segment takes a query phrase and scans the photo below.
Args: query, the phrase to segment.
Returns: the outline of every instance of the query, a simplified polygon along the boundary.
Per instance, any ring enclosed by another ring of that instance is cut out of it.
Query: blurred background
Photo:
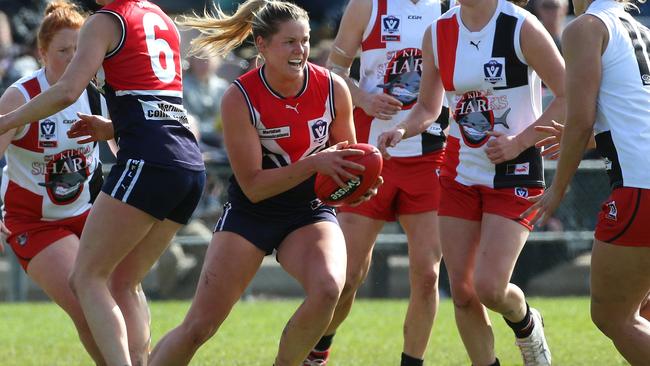
[[[224,91],[234,79],[256,65],[256,52],[250,42],[223,59],[188,58],[184,60],[184,101],[198,134],[208,167],[209,183],[193,220],[177,237],[146,279],[145,292],[152,299],[187,299],[193,295],[203,257],[211,236],[212,227],[220,215],[224,192],[230,172],[220,133],[220,99]],[[592,236],[601,202],[607,197],[609,190],[603,162],[596,152],[588,152],[563,204],[549,224],[534,231],[519,260],[513,280],[531,295],[550,296],[588,295],[588,264]],[[34,42],[36,31],[47,0],[0,0],[0,93],[14,81],[40,67]],[[377,242],[370,275],[359,295],[378,298],[393,298],[408,297],[407,249],[404,236],[399,225],[386,225]],[[310,13],[311,20],[311,61],[324,65],[347,0],[295,0]],[[24,301],[47,300],[46,296],[27,279],[7,245],[5,253],[0,256],[0,301]],[[273,256],[269,256],[246,292],[246,297],[289,297],[302,295],[299,285],[280,268]],[[563,28],[572,17],[569,0],[532,0],[528,9],[539,18],[560,47],[560,36]],[[200,0],[152,0],[172,15],[211,10],[216,5],[226,12],[233,12],[241,1],[221,0],[216,2]],[[643,23],[648,23],[646,16],[650,15],[650,5],[642,4],[636,14]],[[552,181],[556,163],[549,161],[545,169],[548,184]],[[90,12],[99,7],[91,0],[76,2]],[[444,269],[441,275],[441,289],[444,297],[448,289]],[[184,48],[195,35],[182,30]],[[103,154],[104,167],[110,167],[111,155]],[[545,100],[552,97],[546,92]]]

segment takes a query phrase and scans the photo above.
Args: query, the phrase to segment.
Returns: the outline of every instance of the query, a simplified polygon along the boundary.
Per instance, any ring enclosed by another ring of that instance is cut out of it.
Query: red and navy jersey
[[[244,96],[249,110],[250,121],[257,131],[263,156],[262,169],[279,168],[291,164],[328,147],[331,124],[335,117],[334,94],[332,77],[327,69],[309,63],[305,66],[303,87],[297,95],[292,97],[283,97],[271,88],[264,75],[264,66],[247,73],[234,82]],[[297,186],[281,194],[254,205],[254,209],[269,209],[273,211],[318,205],[314,191],[314,176]],[[250,202],[245,196],[235,179],[231,179],[232,184],[229,192],[232,200]]]
[[[172,20],[156,5],[143,0],[116,0],[97,12],[116,16],[122,29],[122,37],[117,47],[106,55],[98,78],[104,90],[120,148],[117,158],[120,164],[129,159],[141,159],[153,164],[165,166],[176,166],[193,170],[204,170],[202,159],[195,137],[190,131],[186,112],[182,104],[182,77],[180,53],[180,35]]]

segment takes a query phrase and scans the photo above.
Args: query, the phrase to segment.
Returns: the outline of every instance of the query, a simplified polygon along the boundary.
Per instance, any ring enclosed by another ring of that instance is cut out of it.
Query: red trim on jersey
[[[450,18],[440,19],[438,20],[436,29],[437,35],[437,50],[439,71],[444,87],[446,91],[454,91],[454,72],[456,60],[456,54],[459,32],[459,27],[456,14]]]
[[[381,16],[386,15],[387,11],[387,0],[377,0],[378,8],[374,24],[370,33],[366,39],[362,41],[361,46],[362,51],[374,49],[382,49],[386,47],[386,43],[381,41]]]
[[[38,131],[39,125],[38,121],[32,122],[27,126],[28,130],[24,136],[19,139],[11,142],[13,145],[27,150],[41,153],[44,152],[44,148],[39,147],[38,141],[39,135]],[[23,83],[22,85],[26,90],[31,100],[41,93],[41,88],[38,79],[35,77]]]
[[[457,168],[459,164],[460,141],[457,137],[449,136],[447,140],[447,144],[445,150],[445,158],[442,167],[441,172],[441,176],[449,178],[453,180],[457,175]]]
[[[353,111],[353,118],[355,129],[356,137],[358,143],[369,143],[369,138],[371,126],[372,122],[374,118],[372,116],[368,116],[363,109],[359,107],[355,107]]]
[[[42,215],[43,197],[20,186],[9,179],[7,189],[4,196],[5,200],[5,206],[7,209],[5,220],[8,225],[17,219],[34,218],[41,219]]]

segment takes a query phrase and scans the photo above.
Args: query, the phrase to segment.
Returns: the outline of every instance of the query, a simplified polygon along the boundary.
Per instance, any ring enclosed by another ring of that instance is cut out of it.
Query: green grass
[[[46,303],[0,304],[0,366],[87,365],[90,361],[77,339],[73,326],[64,313],[54,305]],[[222,365],[271,366],[275,354],[279,336],[285,323],[299,302],[292,301],[252,301],[239,304],[216,335],[198,352],[191,365]],[[331,362],[332,366],[399,365],[399,357],[402,347],[401,327],[406,308],[406,301],[358,301],[349,318],[340,329],[335,339],[335,346]],[[590,323],[588,298],[563,299],[531,299],[531,304],[541,310],[545,318],[547,337],[553,353],[554,365],[627,365],[609,341]],[[452,305],[448,299],[442,302],[425,359],[427,365],[470,365],[455,327]],[[189,302],[154,302],[152,306],[154,343],[164,333],[179,323],[186,313]],[[511,332],[497,314],[491,313],[495,333],[497,354],[503,365],[520,365],[521,361]]]

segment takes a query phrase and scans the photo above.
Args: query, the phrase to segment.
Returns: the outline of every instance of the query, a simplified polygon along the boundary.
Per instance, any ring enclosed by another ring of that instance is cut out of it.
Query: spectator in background
[[[212,57],[213,58],[200,56],[188,57],[189,67],[184,76],[183,82],[184,88],[183,94],[184,102],[187,112],[197,120],[200,134],[200,141],[208,147],[221,147],[222,143],[222,138],[220,132],[218,132],[217,125],[220,118],[220,102],[225,90],[229,86],[228,82],[217,76],[216,71],[219,66],[219,59]]]
[[[534,0],[531,5],[533,12],[544,26],[550,34],[559,50],[561,50],[561,34],[565,24],[568,11],[568,0]]]

